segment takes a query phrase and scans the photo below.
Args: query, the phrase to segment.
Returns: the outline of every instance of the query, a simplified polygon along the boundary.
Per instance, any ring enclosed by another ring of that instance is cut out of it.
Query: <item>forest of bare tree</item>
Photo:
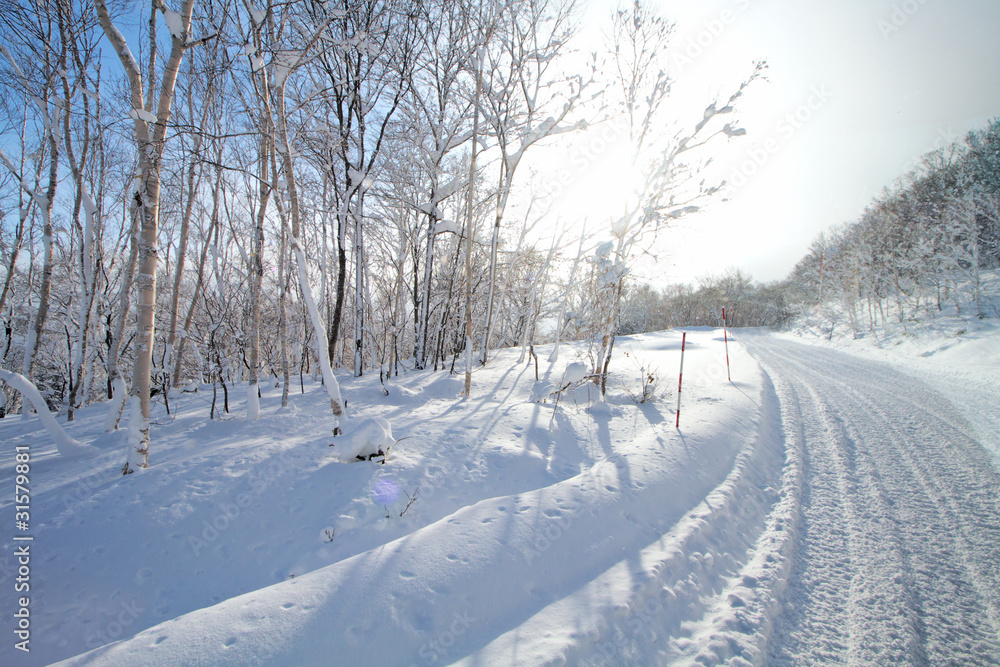
[[[0,300],[3,412],[37,409],[18,388],[37,386],[48,408],[70,421],[82,405],[108,400],[108,430],[129,425],[129,453],[122,472],[149,465],[150,403],[199,388],[212,392],[210,417],[227,412],[229,392],[246,392],[248,419],[257,418],[260,382],[283,384],[283,403],[308,374],[325,384],[335,435],[348,414],[336,375],[378,373],[384,382],[406,369],[445,369],[465,375],[468,396],[472,367],[489,362],[491,350],[518,345],[530,360],[536,342],[591,339],[594,378],[604,387],[632,264],[650,237],[715,197],[722,185],[698,177],[715,146],[746,134],[733,118],[737,102],[766,66],[754,63],[728,91],[690,119],[667,117],[671,84],[663,54],[674,25],[637,2],[612,14],[603,51],[583,56],[571,47],[579,18],[571,1],[453,2],[434,0],[233,4],[202,0],[152,4],[78,0],[45,0],[3,6],[0,76],[4,113],[0,178],[0,245],[4,268]],[[590,235],[558,226],[524,157],[559,136],[611,121],[626,135],[633,164],[647,176],[619,217]]]

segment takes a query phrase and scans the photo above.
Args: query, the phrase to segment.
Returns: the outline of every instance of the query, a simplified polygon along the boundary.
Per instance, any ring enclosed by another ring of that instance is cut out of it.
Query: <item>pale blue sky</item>
[[[915,164],[921,154],[960,138],[1000,113],[1000,38],[1000,3],[995,0],[664,0],[650,2],[678,23],[674,46],[681,77],[675,89],[679,108],[707,100],[710,93],[727,91],[732,80],[746,72],[754,58],[769,61],[768,82],[758,86],[745,98],[741,118],[750,135],[725,147],[717,171],[739,185],[725,201],[678,224],[664,239],[659,263],[640,268],[648,277],[686,281],[736,265],[763,281],[784,278],[820,230],[856,218],[869,200]],[[588,6],[588,24],[603,23],[615,1],[593,0]],[[582,211],[596,212],[602,204],[585,200],[592,184],[575,195],[572,203]],[[680,59],[686,53],[697,54],[693,60]]]

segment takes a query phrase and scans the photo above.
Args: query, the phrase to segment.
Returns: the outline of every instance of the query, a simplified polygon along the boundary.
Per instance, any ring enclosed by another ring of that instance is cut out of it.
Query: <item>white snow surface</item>
[[[67,430],[102,451],[91,459],[59,459],[36,419],[0,419],[0,441],[32,447],[32,652],[23,655],[8,641],[0,644],[0,664],[139,665],[348,665],[961,664],[992,664],[1000,653],[1000,476],[963,412],[934,381],[935,367],[916,378],[907,363],[864,358],[762,332],[739,331],[729,340],[733,383],[727,382],[721,330],[688,329],[681,429],[675,429],[671,397],[639,405],[628,397],[641,391],[640,367],[657,369],[668,382],[679,366],[681,331],[619,338],[605,402],[588,382],[557,403],[534,403],[534,364],[516,364],[517,350],[502,351],[474,374],[472,399],[461,401],[462,379],[443,372],[419,371],[395,376],[386,397],[377,378],[343,378],[356,440],[406,439],[406,447],[393,448],[385,462],[341,463],[331,437],[328,395],[313,382],[280,409],[280,387],[263,382],[259,420],[248,424],[242,402],[214,423],[207,419],[210,388],[171,398],[172,417],[155,408],[149,469],[141,475],[118,476],[125,438],[101,433],[103,406],[81,409]],[[560,362],[542,369],[541,382],[559,382],[568,364],[584,362],[586,347],[564,345]],[[0,571],[11,579],[16,563],[9,540],[0,553]],[[12,486],[10,458],[0,470],[0,485]],[[0,615],[11,620],[15,601],[4,595]],[[9,526],[14,512],[8,493],[0,509]]]
[[[129,116],[135,120],[141,120],[150,123],[155,123],[157,119],[156,115],[150,112],[140,108],[133,108],[128,111]]]
[[[164,18],[171,36],[175,39],[184,40],[185,28],[183,19],[180,14],[164,4],[163,7]]]

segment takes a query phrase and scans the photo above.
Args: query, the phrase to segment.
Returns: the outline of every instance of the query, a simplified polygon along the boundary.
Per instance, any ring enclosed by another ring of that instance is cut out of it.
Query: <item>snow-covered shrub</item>
[[[340,461],[346,463],[369,460],[380,457],[384,460],[390,449],[397,441],[393,436],[391,426],[387,420],[377,417],[362,420],[358,422],[344,434],[337,436],[330,446],[335,448]]]

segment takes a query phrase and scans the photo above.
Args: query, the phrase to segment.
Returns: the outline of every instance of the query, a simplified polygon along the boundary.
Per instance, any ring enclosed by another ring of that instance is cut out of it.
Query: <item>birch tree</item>
[[[417,368],[424,368],[427,362],[429,329],[431,317],[436,258],[436,240],[441,232],[442,206],[465,182],[461,175],[448,176],[445,167],[447,156],[470,140],[469,118],[473,102],[460,96],[460,76],[467,70],[475,48],[470,10],[465,2],[434,2],[417,7],[422,12],[421,39],[425,46],[425,55],[417,65],[410,70],[409,94],[404,111],[408,126],[419,138],[416,143],[419,165],[424,174],[423,197],[413,204],[426,219],[424,242],[422,279],[415,295],[415,333],[414,360]],[[414,269],[419,270],[419,255],[414,255]]]
[[[346,296],[347,281],[345,248],[348,231],[352,236],[354,275],[354,374],[363,374],[366,304],[365,199],[380,170],[384,147],[393,119],[409,89],[411,66],[420,48],[415,29],[420,5],[368,0],[341,8],[323,10],[328,27],[324,35],[326,45],[317,55],[314,89],[329,89],[321,106],[336,125],[319,130],[318,138],[325,147],[322,167],[327,170],[334,186],[338,225],[337,237],[338,269],[337,291],[328,345],[332,349],[340,331]]]
[[[195,0],[185,0],[179,13],[160,1],[155,8],[162,12],[170,33],[171,49],[164,66],[154,110],[154,87],[152,65],[148,82],[149,91],[144,90],[143,75],[122,34],[112,21],[105,0],[93,0],[104,34],[121,62],[128,84],[134,137],[138,154],[138,172],[132,197],[136,203],[139,228],[136,238],[138,268],[137,291],[136,348],[132,376],[131,402],[127,459],[122,468],[123,474],[131,474],[135,469],[148,467],[150,438],[149,433],[151,372],[154,341],[161,177],[160,169],[175,86],[185,51],[199,42],[189,39]],[[150,39],[155,46],[155,30]],[[151,47],[150,62],[155,56]]]
[[[206,137],[205,133],[211,125],[217,125],[210,119],[218,117],[221,110],[217,94],[217,86],[225,84],[212,75],[204,79],[195,75],[195,56],[188,59],[189,69],[186,96],[186,113],[188,122],[193,124],[189,156],[187,160],[179,231],[177,237],[177,249],[168,310],[167,338],[163,364],[167,377],[172,378],[166,383],[168,392],[173,382],[173,374],[169,373],[179,341],[186,335],[186,331],[178,328],[182,282],[184,275],[191,222],[199,196],[200,185],[205,167],[203,152]],[[215,67],[218,49],[209,47],[203,66],[210,71],[221,73],[222,68]],[[204,91],[199,100],[196,89],[199,80],[204,80]],[[195,102],[200,106],[200,114],[195,113]],[[198,300],[196,291],[192,300]]]
[[[55,70],[65,64],[67,46],[65,42],[59,43],[59,53],[55,57],[48,46],[54,41],[52,22],[40,17],[37,32],[44,43],[35,55],[42,80],[38,87],[32,84],[8,48],[0,45],[0,50],[9,62],[26,98],[36,108],[43,127],[43,138],[48,154],[48,183],[44,190],[32,187],[18,171],[12,160],[0,148],[0,159],[17,180],[20,186],[32,200],[42,220],[43,259],[37,308],[24,345],[23,372],[29,382],[34,380],[36,361],[49,312],[53,262],[53,229],[52,216],[59,176],[60,139],[57,135],[59,119],[54,115],[58,106],[53,101],[54,96]],[[39,154],[44,152],[40,147]]]
[[[314,27],[294,49],[280,42],[278,28],[272,7],[265,12],[247,5],[254,28],[253,52],[249,55],[256,75],[254,83],[258,98],[275,131],[274,149],[281,172],[283,191],[287,198],[290,227],[290,250],[295,259],[299,286],[317,341],[327,340],[325,327],[309,281],[306,253],[302,243],[302,208],[295,169],[294,150],[289,129],[289,110],[286,105],[286,88],[289,78],[304,61],[321,37],[331,17],[322,19],[318,29]],[[345,414],[339,384],[333,372],[328,349],[320,343],[316,352],[334,420],[333,429],[334,436],[340,433],[340,419]],[[268,47],[272,49],[271,76],[269,80],[264,61],[265,45],[263,39],[265,20],[268,31]]]
[[[63,145],[76,189],[72,214],[73,227],[80,239],[79,256],[79,281],[80,289],[74,357],[70,366],[70,391],[67,403],[67,420],[72,421],[81,399],[86,399],[86,388],[88,347],[97,286],[98,273],[95,269],[95,252],[99,253],[103,222],[103,197],[100,191],[93,193],[85,175],[88,163],[101,157],[103,153],[100,137],[93,127],[102,121],[99,70],[92,61],[95,48],[87,29],[95,20],[87,5],[76,15],[72,3],[56,3],[61,42],[67,45],[67,55],[59,72],[62,84],[64,105],[62,109]],[[97,169],[98,182],[104,181],[105,169]],[[78,142],[74,140],[73,126],[80,127]],[[73,99],[80,97],[79,111],[74,109]],[[75,72],[75,81],[70,85],[70,70]],[[84,213],[84,224],[79,223],[81,207]],[[90,76],[92,67],[97,70],[95,78]]]

